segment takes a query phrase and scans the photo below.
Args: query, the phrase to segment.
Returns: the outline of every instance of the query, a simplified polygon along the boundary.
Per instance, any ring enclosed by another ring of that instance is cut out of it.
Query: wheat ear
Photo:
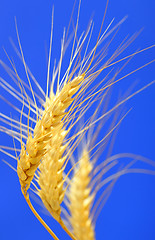
[[[57,133],[63,135],[64,132],[61,130],[63,126],[63,122],[61,121],[65,114],[65,111],[68,107],[73,101],[72,96],[79,90],[80,84],[84,79],[83,75],[75,78],[70,82],[66,83],[66,85],[62,88],[61,92],[56,95],[53,99],[50,99],[50,104],[48,103],[43,114],[42,118],[37,122],[35,127],[33,136],[29,135],[27,140],[26,147],[22,146],[20,155],[20,159],[18,161],[17,171],[19,178],[20,183],[23,191],[26,192],[30,186],[32,180],[34,176],[35,172],[39,165],[41,160],[47,151],[47,144],[51,138],[53,136]]]
[[[68,210],[70,214],[69,216],[66,215],[67,220],[67,224],[69,224],[70,231],[72,231],[77,240],[95,240],[95,225],[98,217],[102,209],[110,195],[112,191],[114,185],[120,176],[130,173],[139,173],[146,174],[155,175],[155,171],[147,169],[133,168],[133,166],[137,161],[141,161],[151,166],[155,167],[154,162],[146,158],[133,154],[126,153],[122,154],[118,154],[110,157],[106,159],[100,164],[95,167],[86,148],[85,148],[80,159],[79,164],[75,171],[70,183],[70,187],[67,196],[69,203],[66,204]],[[103,187],[103,191],[99,198],[95,201],[98,191]],[[125,167],[120,169],[119,162],[122,158]],[[125,164],[125,159],[131,159],[129,163]],[[117,166],[115,174],[113,171]],[[108,176],[107,175],[108,172],[110,172]]]
[[[66,157],[61,157],[66,149],[66,145],[62,145],[67,132],[64,128],[64,124],[66,120],[65,115],[68,113],[64,111],[71,105],[74,100],[73,95],[76,95],[81,85],[84,80],[84,75],[76,77],[71,81],[65,84],[61,91],[56,95],[53,102],[47,102],[50,107],[50,115],[48,119],[48,123],[45,125],[51,128],[50,133],[50,140],[46,148],[47,150],[45,155],[43,156],[42,161],[39,166],[39,169],[37,179],[40,188],[38,194],[42,200],[45,206],[54,218],[61,224],[64,229],[65,225],[62,223],[60,215],[61,213],[61,209],[60,204],[62,203],[65,193],[63,189],[63,184],[64,182],[63,177],[63,173],[64,169],[63,166],[66,160]],[[70,237],[74,238],[73,236]]]
[[[73,230],[73,233],[77,239],[82,240],[94,240],[95,238],[94,226],[93,226],[91,217],[90,216],[90,211],[93,199],[93,194],[91,194],[91,190],[90,183],[91,179],[90,174],[93,168],[89,158],[89,154],[87,150],[88,149],[84,149],[82,155],[80,159],[78,168],[70,184],[70,190],[68,196],[70,203],[69,208],[71,216],[70,218],[70,222],[72,226]]]
[[[132,173],[141,173],[146,174],[155,175],[155,171],[147,169],[133,168],[137,161],[141,161],[145,163],[149,166],[155,167],[155,162],[148,159],[137,155],[126,153],[122,154],[118,154],[108,157],[111,153],[115,136],[114,133],[112,141],[109,141],[112,133],[116,130],[128,112],[120,118],[120,111],[115,113],[114,117],[111,122],[109,131],[100,141],[96,143],[97,138],[100,131],[104,131],[104,125],[108,119],[104,117],[108,111],[106,106],[109,100],[109,92],[108,90],[106,95],[102,99],[93,115],[91,116],[90,123],[88,127],[89,131],[83,138],[87,138],[82,142],[82,146],[83,150],[80,159],[73,160],[74,169],[73,176],[68,180],[69,190],[66,191],[66,195],[64,201],[66,205],[67,212],[64,212],[65,218],[63,219],[70,230],[78,240],[95,240],[95,229],[96,221],[101,211],[107,200],[110,195],[114,185],[119,177],[125,174]],[[104,99],[104,110],[102,114],[102,120],[96,128],[94,125],[94,129],[91,129],[91,123],[97,120],[98,111],[101,107],[103,103]],[[109,145],[109,150],[106,158],[99,165],[98,161],[100,156],[106,147]],[[100,197],[97,200],[97,194],[101,189],[101,187],[103,191]],[[123,166],[121,166],[121,160],[123,160]],[[118,117],[120,119],[118,122]],[[129,161],[126,163],[127,159]]]

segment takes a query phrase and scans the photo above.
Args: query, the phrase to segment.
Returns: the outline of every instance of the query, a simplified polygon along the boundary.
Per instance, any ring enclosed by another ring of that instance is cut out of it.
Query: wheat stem
[[[40,216],[34,208],[29,198],[29,196],[26,192],[26,195],[24,191],[23,193],[24,197],[28,205],[33,213],[40,222],[45,228],[54,239],[55,240],[59,240],[59,239],[49,227]]]

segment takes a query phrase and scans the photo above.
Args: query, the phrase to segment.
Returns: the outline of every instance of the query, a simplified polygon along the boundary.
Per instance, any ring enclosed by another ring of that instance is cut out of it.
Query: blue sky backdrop
[[[46,83],[47,61],[46,55],[49,45],[52,6],[54,5],[54,37],[52,53],[52,65],[54,61],[54,58],[58,59],[60,54],[60,46],[64,26],[67,27],[69,22],[74,0],[69,0],[65,1],[59,0],[28,0],[24,1],[16,0],[0,0],[0,58],[9,65],[9,62],[3,50],[5,48],[9,56],[15,60],[18,58],[11,45],[9,39],[11,37],[17,46],[17,41],[14,18],[16,16],[19,33],[25,58],[29,67],[41,86],[46,90]],[[155,240],[155,186],[155,176],[139,174],[134,175],[130,174],[119,179],[110,197],[102,211],[98,219],[96,229],[96,239],[110,240],[117,239],[121,240],[138,239],[144,239]],[[0,240],[14,239],[18,240],[35,239],[50,239],[49,235],[30,211],[21,193],[17,175],[14,171],[1,161],[0,163]],[[155,161],[155,110],[155,84],[136,96],[126,104],[126,110],[133,106],[132,110],[122,123],[118,133],[114,147],[113,153],[129,152],[144,156]],[[115,17],[113,26],[125,16],[128,15],[127,20],[123,23],[110,52],[114,51],[116,47],[128,34],[131,35],[143,28],[143,30],[138,37],[125,52],[123,56],[133,53],[136,49],[142,49],[155,43],[154,39],[155,7],[154,0],[110,0],[103,29],[105,29],[108,24]],[[97,38],[104,13],[106,0],[82,0],[81,7],[79,25],[79,34],[88,27],[89,20],[93,17],[95,25],[91,41],[93,46]],[[155,65],[153,63],[124,80],[122,84],[122,91],[127,90],[131,83],[137,82],[136,90],[155,79]],[[152,49],[136,56],[121,74],[125,74],[147,63],[155,58],[155,49]],[[59,226],[52,218],[42,215],[60,239],[69,239]],[[0,141],[0,145],[12,146],[12,139],[1,133]],[[1,101],[0,106],[0,111],[10,116],[11,108]],[[11,81],[0,65],[0,76],[8,81]],[[1,153],[0,158],[8,161],[10,164],[14,161]],[[75,22],[77,10],[77,4],[74,16],[74,22]],[[6,94],[0,88],[1,94]],[[66,53],[65,58],[70,57]]]

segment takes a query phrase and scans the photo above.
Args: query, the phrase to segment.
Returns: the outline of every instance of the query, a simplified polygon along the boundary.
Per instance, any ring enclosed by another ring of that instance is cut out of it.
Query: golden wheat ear
[[[69,189],[66,195],[66,199],[65,199],[67,211],[68,212],[64,211],[64,221],[70,230],[74,234],[77,239],[82,240],[88,239],[89,240],[95,240],[95,227],[97,219],[102,209],[110,195],[115,184],[119,177],[125,174],[132,173],[138,173],[155,175],[155,170],[134,168],[132,167],[137,161],[141,161],[146,163],[154,168],[155,166],[154,162],[150,160],[140,156],[132,154],[125,153],[112,156],[106,159],[99,165],[95,167],[90,159],[88,151],[84,149],[78,165],[71,179]],[[102,188],[102,192],[99,197],[98,193]],[[127,159],[130,159],[128,163],[125,163]]]
[[[74,172],[74,176],[70,184],[70,190],[69,188],[68,198],[70,202],[69,206],[68,206],[71,216],[69,220],[72,227],[73,234],[75,235],[77,239],[81,239],[81,240],[85,239],[94,240],[95,238],[95,231],[90,214],[92,202],[93,202],[94,194],[92,193],[90,184],[91,178],[91,173],[93,169],[93,167],[90,161],[88,150],[84,149],[81,157],[79,162],[78,169]]]
[[[138,155],[127,153],[123,153],[115,155],[111,155],[113,144],[118,128],[120,124],[127,114],[122,114],[121,112],[124,108],[117,109],[119,102],[124,102],[119,98],[118,103],[112,109],[116,110],[114,116],[109,113],[111,113],[107,106],[110,100],[111,92],[107,91],[105,96],[99,104],[91,118],[88,127],[88,132],[84,135],[81,143],[80,156],[79,158],[72,156],[73,172],[68,178],[67,182],[66,193],[64,200],[65,206],[62,210],[63,214],[63,221],[76,238],[80,240],[95,240],[95,227],[97,219],[102,209],[110,195],[115,184],[119,177],[125,174],[132,173],[139,173],[155,175],[155,162],[153,161]],[[145,163],[145,168],[139,168],[135,166],[138,161]],[[100,132],[105,133],[105,135],[102,139],[98,140],[98,136]],[[95,122],[99,119],[101,120],[96,127],[91,125]],[[99,118],[99,109],[103,106],[102,116]],[[110,119],[110,126],[108,132],[106,129],[107,123]],[[107,118],[106,112],[110,116]],[[129,96],[124,99],[128,100]],[[105,150],[107,154],[103,154]],[[128,90],[128,95],[131,96]]]
[[[97,164],[98,158],[98,153],[93,160],[91,158],[90,151],[88,151],[87,146],[83,149],[81,157],[78,161],[78,165],[74,167],[74,172],[69,181],[69,186],[64,200],[66,207],[64,211],[63,210],[64,216],[63,220],[68,228],[74,235],[77,239],[82,240],[88,239],[89,240],[95,240],[95,227],[97,219],[102,209],[110,195],[115,184],[119,177],[129,173],[141,173],[146,174],[155,175],[155,171],[151,168],[155,169],[155,162],[148,159],[134,154],[125,153],[116,155],[109,157],[99,164]],[[142,169],[132,167],[139,161],[146,163],[146,168]],[[97,153],[99,150],[97,148]],[[100,192],[100,195],[97,194]]]

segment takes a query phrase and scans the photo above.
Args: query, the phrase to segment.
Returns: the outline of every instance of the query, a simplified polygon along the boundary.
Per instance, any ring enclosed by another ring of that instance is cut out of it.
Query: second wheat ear
[[[74,239],[74,237],[67,229],[61,220],[60,215],[61,212],[60,205],[62,202],[64,197],[63,184],[63,167],[66,158],[62,156],[65,150],[65,146],[62,144],[65,137],[68,132],[63,129],[64,127],[65,115],[67,114],[66,109],[71,105],[74,100],[75,99],[71,97],[77,93],[84,79],[84,76],[80,76],[74,78],[71,82],[67,82],[62,89],[62,90],[55,95],[55,97],[53,93],[51,98],[47,99],[44,112],[42,117],[37,123],[34,129],[33,138],[30,134],[27,140],[26,147],[22,146],[20,157],[18,161],[17,171],[21,185],[22,191],[28,203],[29,203],[27,196],[27,191],[29,188],[32,180],[38,167],[39,169],[38,183],[40,187],[39,195],[43,202],[45,206],[49,211],[53,217],[57,220],[69,235]]]
[[[17,171],[21,185],[22,191],[26,193],[30,186],[31,182],[43,156],[47,156],[49,149],[50,143],[55,137],[55,143],[57,147],[58,145],[57,141],[56,136],[64,138],[65,136],[65,131],[62,130],[64,125],[62,119],[66,114],[65,110],[71,105],[74,99],[71,97],[79,90],[80,84],[84,79],[83,75],[75,78],[72,82],[68,82],[56,96],[52,96],[52,98],[48,99],[48,102],[44,111],[43,115],[36,124],[34,131],[33,137],[29,134],[25,148],[22,144],[21,149],[20,158],[18,161]],[[59,156],[61,157],[64,152]],[[62,143],[60,142],[60,148]],[[42,162],[43,165],[43,159]]]
[[[94,197],[92,193],[91,192],[91,188],[90,184],[91,178],[90,174],[91,174],[93,166],[91,162],[90,162],[88,150],[84,149],[81,158],[79,162],[78,170],[75,173],[70,184],[70,189],[68,193],[68,196],[70,203],[68,207],[71,214],[71,216],[69,220],[73,230],[73,232],[77,239],[83,240],[87,239],[90,240],[94,240],[95,238],[95,232],[94,227],[92,224],[92,220],[90,216],[90,212],[92,203]]]
[[[46,127],[50,127],[50,139],[46,147],[46,152],[42,159],[42,160],[38,168],[37,182],[39,186],[38,194],[42,200],[45,206],[52,215],[54,219],[56,219],[69,235],[70,233],[65,226],[62,221],[60,216],[61,212],[61,208],[60,204],[62,203],[64,196],[65,192],[63,188],[64,179],[63,178],[63,173],[65,168],[64,165],[66,165],[67,157],[63,156],[67,146],[63,144],[65,138],[68,131],[64,128],[66,120],[65,115],[68,113],[64,111],[71,105],[74,100],[73,95],[76,95],[81,85],[84,80],[84,76],[80,76],[75,78],[70,82],[66,83],[60,92],[55,96],[54,100],[50,104],[50,99],[48,102],[50,113]],[[72,239],[74,239],[73,235],[71,235]]]
[[[68,188],[64,200],[67,212],[66,210],[63,220],[66,224],[68,228],[75,236],[78,240],[96,240],[96,231],[95,231],[97,219],[101,211],[110,195],[117,180],[123,175],[131,173],[138,173],[155,175],[155,162],[153,161],[138,155],[127,153],[122,153],[111,156],[113,145],[119,126],[129,112],[125,113],[127,114],[122,113],[122,109],[115,108],[114,117],[113,115],[108,118],[104,115],[108,112],[109,96],[109,91],[106,91],[102,98],[90,120],[90,126],[98,116],[98,113],[101,107],[103,108],[102,116],[105,116],[99,124],[92,129],[91,126],[82,140],[79,149],[79,157],[72,155],[72,163],[74,167],[72,175],[68,178]],[[146,164],[146,168],[141,168],[135,165],[140,161]],[[98,141],[99,134],[105,137]],[[108,131],[106,125],[110,125]],[[99,197],[98,193],[99,191],[102,191]],[[104,151],[108,151],[105,154]],[[148,167],[152,167],[149,170]]]

